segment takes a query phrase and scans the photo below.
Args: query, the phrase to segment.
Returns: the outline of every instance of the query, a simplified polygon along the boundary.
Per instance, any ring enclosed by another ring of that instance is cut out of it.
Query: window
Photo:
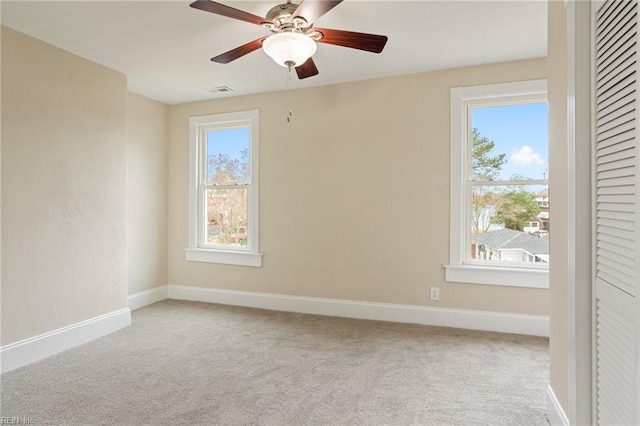
[[[186,250],[186,260],[260,267],[262,262],[258,242],[258,110],[253,111],[190,117],[190,179],[189,202],[189,246]]]
[[[451,193],[450,264],[445,266],[446,281],[527,287],[548,288],[549,241],[548,236],[549,207],[546,80],[531,81],[451,89]],[[543,229],[538,223],[548,224]]]

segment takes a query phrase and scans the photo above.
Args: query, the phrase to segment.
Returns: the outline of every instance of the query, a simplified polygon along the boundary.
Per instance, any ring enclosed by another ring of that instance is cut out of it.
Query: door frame
[[[592,48],[593,9],[595,2],[589,1],[570,0],[565,2],[567,9],[567,146],[568,212],[568,277],[567,284],[569,325],[568,340],[568,383],[569,398],[568,417],[571,424],[592,424],[595,417],[594,371],[593,356],[593,286],[594,268],[593,253],[594,236],[592,219],[595,208],[592,199],[592,193],[594,186],[593,163],[593,115],[591,106],[593,101],[592,79],[593,59]]]

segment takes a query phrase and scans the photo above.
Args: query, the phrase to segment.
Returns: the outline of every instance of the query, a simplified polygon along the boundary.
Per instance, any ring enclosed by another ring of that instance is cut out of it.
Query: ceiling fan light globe
[[[274,34],[265,39],[262,46],[265,53],[269,56],[279,65],[285,67],[289,67],[292,63],[294,68],[303,64],[316,52],[317,46],[315,41],[308,36],[301,33],[291,32],[284,32]]]

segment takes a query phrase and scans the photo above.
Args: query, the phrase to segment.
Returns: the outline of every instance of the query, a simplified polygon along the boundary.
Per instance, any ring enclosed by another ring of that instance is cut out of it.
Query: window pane
[[[248,184],[250,171],[249,162],[250,128],[236,128],[232,129],[207,131],[206,155],[207,163],[207,171],[206,184],[210,185],[215,184],[221,185],[238,184]]]
[[[549,200],[547,187],[543,185],[522,185],[488,186],[473,186],[472,195],[470,259],[478,261],[532,263],[549,264]]]
[[[206,240],[207,244],[242,247],[247,245],[247,221],[248,217],[247,210],[248,190],[245,188],[234,188],[230,189],[214,189],[206,190],[207,212],[207,233]]]
[[[541,102],[487,107],[476,107],[471,109],[473,147],[472,152],[472,180],[502,180],[547,179],[548,169],[547,102]]]

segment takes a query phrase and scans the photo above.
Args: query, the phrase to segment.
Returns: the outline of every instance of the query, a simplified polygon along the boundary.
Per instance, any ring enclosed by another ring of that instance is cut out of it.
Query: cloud
[[[535,163],[536,164],[543,164],[543,161],[539,153],[535,152],[531,147],[527,145],[523,145],[519,150],[513,150],[511,154],[510,159],[519,165],[523,165]]]

